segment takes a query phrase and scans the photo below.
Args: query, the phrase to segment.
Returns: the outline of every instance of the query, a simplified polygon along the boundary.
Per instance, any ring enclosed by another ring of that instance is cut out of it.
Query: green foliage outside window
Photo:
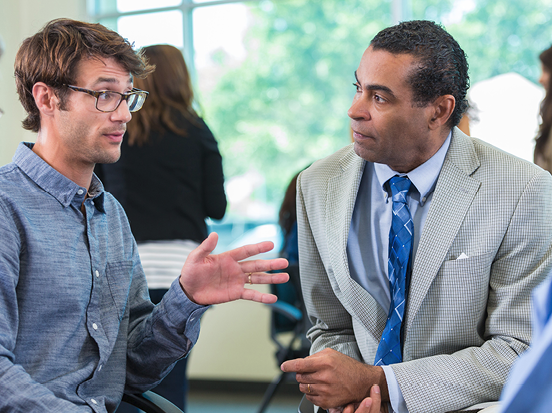
[[[209,125],[215,130],[224,159],[225,175],[230,176],[240,175],[250,170],[258,170],[265,176],[267,192],[256,195],[264,198],[268,202],[279,203],[287,184],[295,173],[315,160],[328,155],[350,142],[349,121],[347,113],[354,91],[354,74],[362,54],[370,40],[377,32],[391,23],[389,2],[349,0],[339,2],[298,0],[294,1],[275,1],[266,8],[267,2],[251,9],[253,23],[245,39],[249,57],[238,67],[227,71],[218,81],[214,88],[202,94],[202,101]],[[224,56],[218,56],[218,64],[223,67],[226,63]]]
[[[236,176],[252,170],[260,171],[266,179],[266,190],[255,195],[269,203],[279,204],[288,182],[294,174],[316,159],[326,156],[350,142],[348,110],[354,91],[354,72],[366,47],[377,32],[392,23],[391,1],[344,0],[338,1],[291,0],[287,1],[262,2],[250,9],[252,24],[246,36],[247,58],[237,67],[232,67],[222,52],[214,59],[224,72],[212,89],[202,91],[202,102],[207,121],[217,136],[224,159],[226,176]],[[469,56],[471,84],[502,73],[514,71],[533,81],[539,77],[538,54],[552,43],[552,1],[488,0],[467,1],[439,0],[423,1],[412,1],[412,17],[443,22]],[[505,114],[505,122],[512,121],[511,115]]]

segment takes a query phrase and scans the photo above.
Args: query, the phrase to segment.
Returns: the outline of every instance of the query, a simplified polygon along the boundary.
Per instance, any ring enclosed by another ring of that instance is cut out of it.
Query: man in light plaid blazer
[[[296,371],[300,389],[315,405],[335,411],[353,411],[357,403],[368,396],[373,385],[378,384],[387,407],[396,412],[425,413],[444,412],[498,399],[512,362],[528,347],[531,338],[530,292],[552,269],[552,178],[548,172],[467,135],[455,127],[467,108],[468,68],[463,50],[441,26],[425,21],[411,21],[383,30],[371,41],[355,74],[357,91],[349,112],[355,143],[312,165],[298,179],[298,215],[300,266],[304,298],[313,326],[308,335],[312,342],[311,357],[284,362],[283,371]],[[411,271],[401,332],[402,362],[381,367],[373,365],[391,304],[387,265],[391,203],[387,180],[395,175],[407,175],[413,184],[407,199],[414,225]]]

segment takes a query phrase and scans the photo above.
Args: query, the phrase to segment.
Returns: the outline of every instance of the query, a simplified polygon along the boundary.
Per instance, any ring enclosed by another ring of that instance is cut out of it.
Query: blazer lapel
[[[352,149],[349,153],[340,160],[341,172],[328,180],[326,207],[326,232],[330,262],[330,271],[333,271],[333,283],[334,290],[348,312],[370,331],[377,341],[385,325],[387,310],[382,308],[372,296],[350,276],[346,251],[348,235],[359,186],[366,162],[356,155]]]
[[[430,208],[413,264],[413,269],[412,273],[405,319],[407,332],[416,315],[454,240],[480,186],[480,182],[470,177],[480,165],[471,140],[456,128],[454,128],[450,146],[437,182]]]

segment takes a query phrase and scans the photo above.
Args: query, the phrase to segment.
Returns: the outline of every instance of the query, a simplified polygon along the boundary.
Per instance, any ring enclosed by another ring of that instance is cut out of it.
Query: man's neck
[[[94,164],[88,165],[80,164],[68,158],[64,150],[62,145],[54,145],[45,143],[43,138],[42,140],[40,135],[32,150],[54,169],[78,185],[87,189],[88,190],[91,183],[94,168]]]

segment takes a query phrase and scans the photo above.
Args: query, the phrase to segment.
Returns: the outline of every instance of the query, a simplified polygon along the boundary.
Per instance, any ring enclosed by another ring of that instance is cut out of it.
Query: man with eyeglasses
[[[186,356],[198,338],[200,317],[209,305],[242,299],[268,303],[276,300],[276,296],[245,288],[245,284],[281,283],[288,280],[286,273],[268,274],[264,271],[283,269],[287,260],[246,260],[252,256],[269,250],[274,246],[269,242],[250,245],[217,255],[211,255],[218,238],[212,233],[189,257],[162,301],[156,307],[150,302],[145,277],[125,213],[114,197],[107,193],[93,171],[95,163],[115,162],[119,158],[121,141],[132,112],[140,110],[148,92],[133,89],[133,77],[145,76],[153,70],[124,38],[103,26],[64,19],[49,22],[40,32],[24,41],[16,56],[15,73],[19,97],[28,114],[22,126],[37,133],[36,144],[21,143],[11,163],[0,169],[0,412],[114,412],[121,400],[123,392],[140,393],[152,388],[166,375],[177,360]]]

